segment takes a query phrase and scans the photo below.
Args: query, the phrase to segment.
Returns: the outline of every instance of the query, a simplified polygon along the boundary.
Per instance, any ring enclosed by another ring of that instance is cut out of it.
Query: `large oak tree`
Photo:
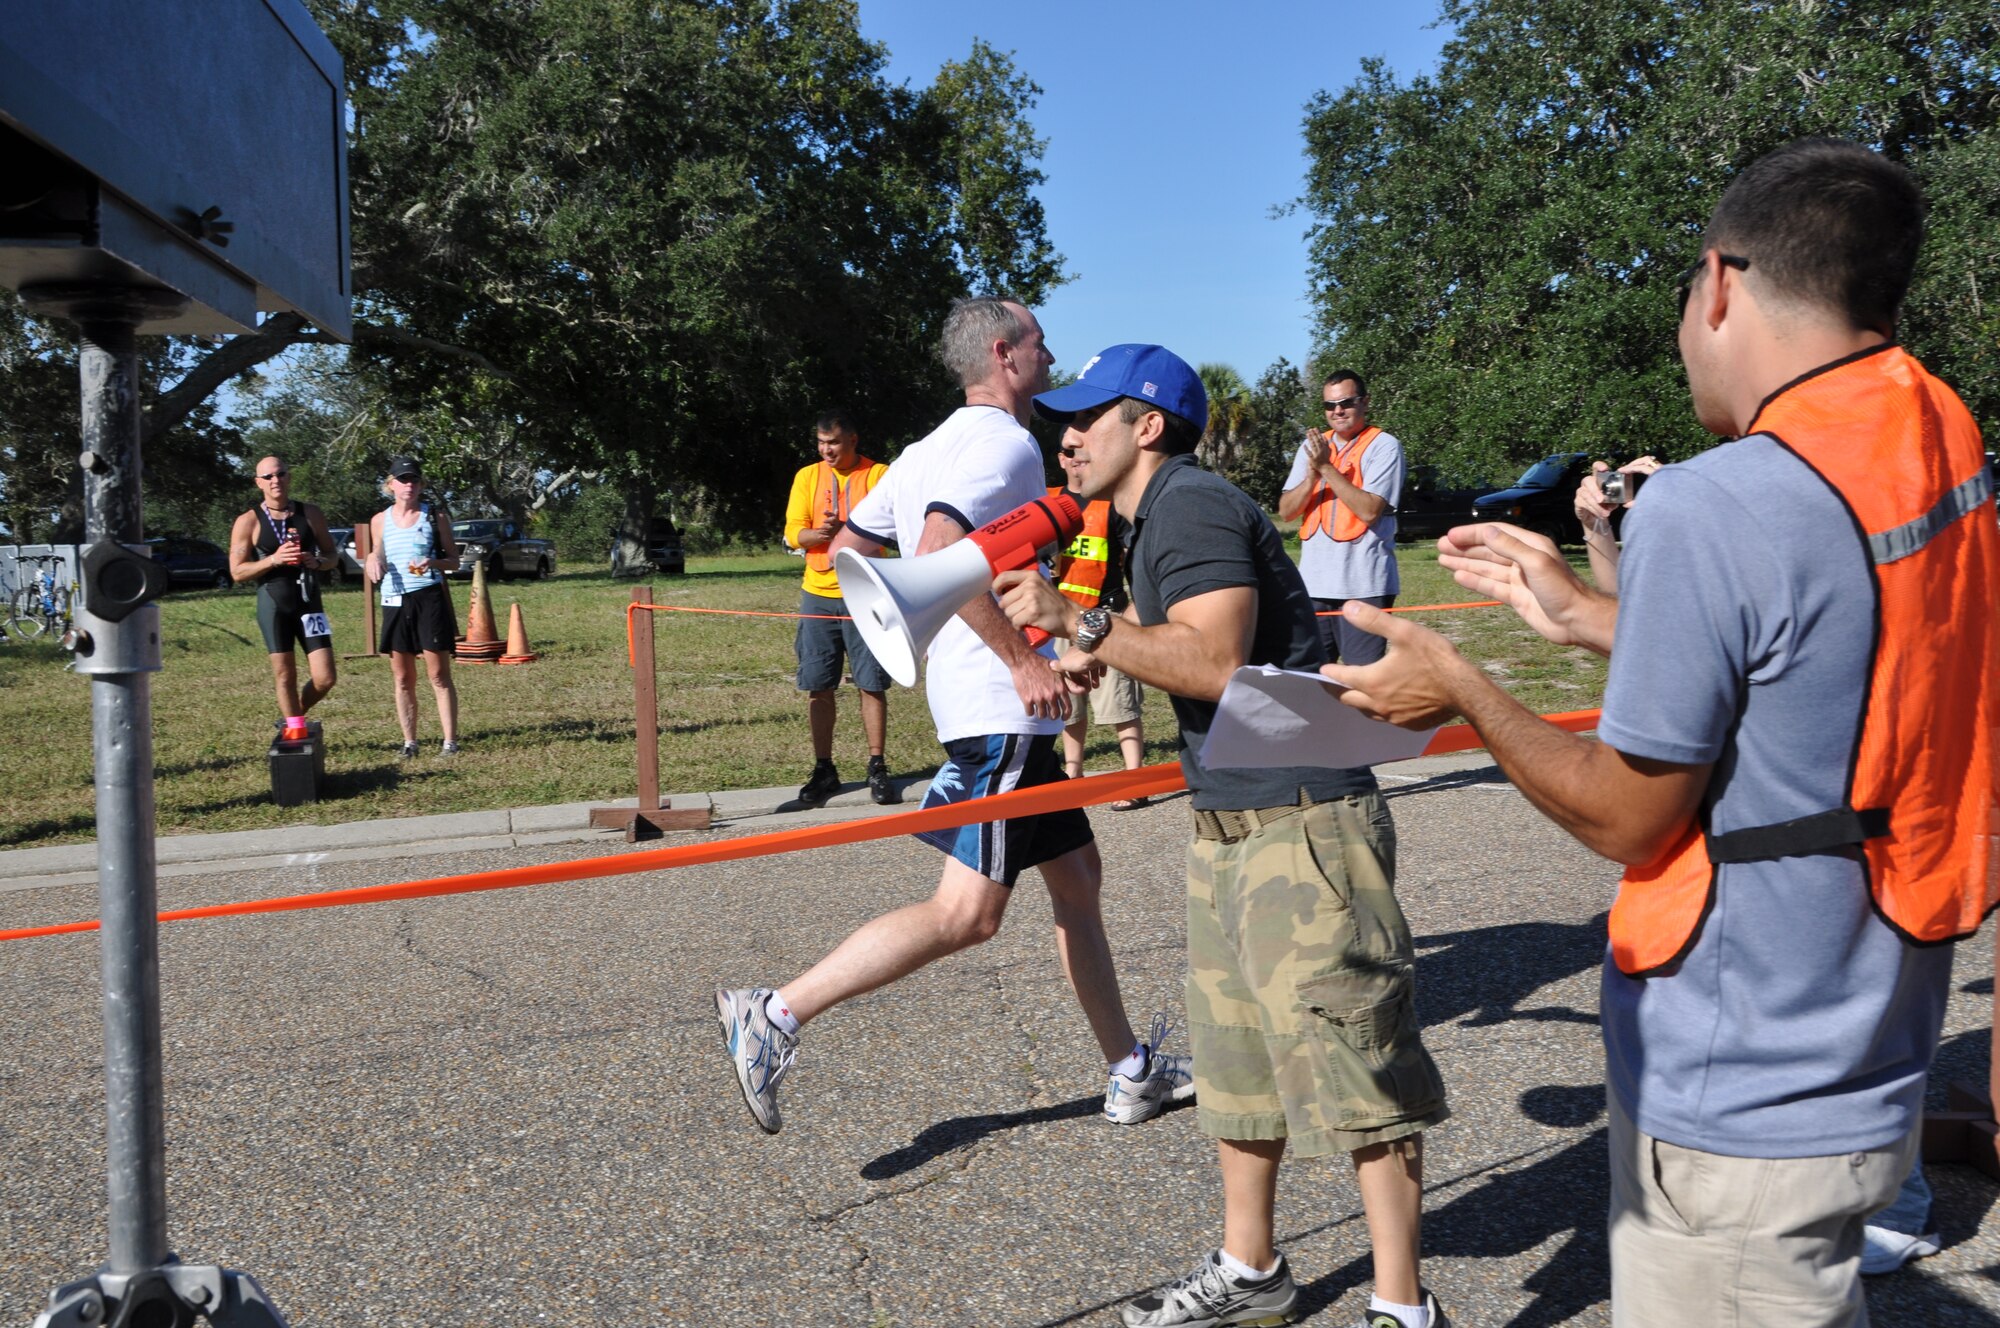
[[[1704,3],[1691,0],[1450,0],[1441,17],[1455,31],[1434,73],[1400,82],[1376,61],[1347,89],[1315,98],[1306,114],[1313,285],[1322,355],[1367,372],[1377,409],[1419,457],[1469,481],[1495,478],[1548,451],[1575,449],[1622,460],[1649,451],[1680,458],[1714,441],[1693,422],[1674,346],[1674,278],[1695,256],[1701,224],[1735,172],[1764,152],[1801,135],[1841,135],[1876,147],[1915,170],[1931,203],[1929,241],[1902,332],[1909,347],[1960,389],[1991,435],[2000,418],[2000,243],[1992,220],[2000,189],[2000,37],[1992,0],[1938,0],[1918,6],[1835,0]]]

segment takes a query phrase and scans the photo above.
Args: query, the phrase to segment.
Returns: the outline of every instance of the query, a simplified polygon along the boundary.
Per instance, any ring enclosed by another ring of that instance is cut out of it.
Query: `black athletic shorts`
[[[377,649],[381,651],[411,654],[433,651],[449,655],[454,651],[457,636],[455,619],[444,585],[434,584],[405,594],[400,604],[386,606]]]
[[[288,654],[298,645],[308,653],[332,647],[330,627],[317,591],[309,596],[300,595],[295,584],[264,583],[258,587],[256,617],[269,654]]]

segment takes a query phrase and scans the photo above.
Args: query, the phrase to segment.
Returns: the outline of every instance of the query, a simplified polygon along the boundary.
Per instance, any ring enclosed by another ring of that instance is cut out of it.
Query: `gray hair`
[[[990,371],[989,349],[993,341],[1019,342],[1026,330],[1010,305],[1019,303],[1002,296],[993,295],[961,298],[954,301],[946,318],[938,351],[946,367],[954,373],[962,387],[969,388],[985,380]]]

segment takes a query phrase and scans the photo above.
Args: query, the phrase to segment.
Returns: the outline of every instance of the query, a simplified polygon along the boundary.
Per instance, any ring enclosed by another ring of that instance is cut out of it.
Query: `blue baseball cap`
[[[1077,414],[1125,396],[1157,406],[1190,422],[1195,428],[1205,428],[1209,411],[1206,391],[1198,375],[1184,360],[1160,345],[1122,344],[1107,348],[1089,360],[1074,382],[1034,397],[1034,410],[1046,419],[1064,424]]]

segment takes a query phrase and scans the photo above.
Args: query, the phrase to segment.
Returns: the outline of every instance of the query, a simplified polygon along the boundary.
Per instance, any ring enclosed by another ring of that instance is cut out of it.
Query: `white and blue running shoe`
[[[765,1013],[765,1003],[772,990],[758,989],[716,989],[715,1000],[725,1042],[744,1100],[761,1129],[774,1135],[782,1128],[776,1097],[778,1088],[795,1060],[797,1039],[774,1026]]]
[[[1155,1015],[1147,1042],[1148,1058],[1140,1076],[1135,1078],[1114,1073],[1110,1074],[1105,1096],[1104,1116],[1110,1121],[1121,1124],[1139,1123],[1159,1114],[1170,1103],[1188,1100],[1195,1095],[1191,1055],[1162,1054],[1160,1046],[1172,1032],[1172,1026],[1164,1012]]]

